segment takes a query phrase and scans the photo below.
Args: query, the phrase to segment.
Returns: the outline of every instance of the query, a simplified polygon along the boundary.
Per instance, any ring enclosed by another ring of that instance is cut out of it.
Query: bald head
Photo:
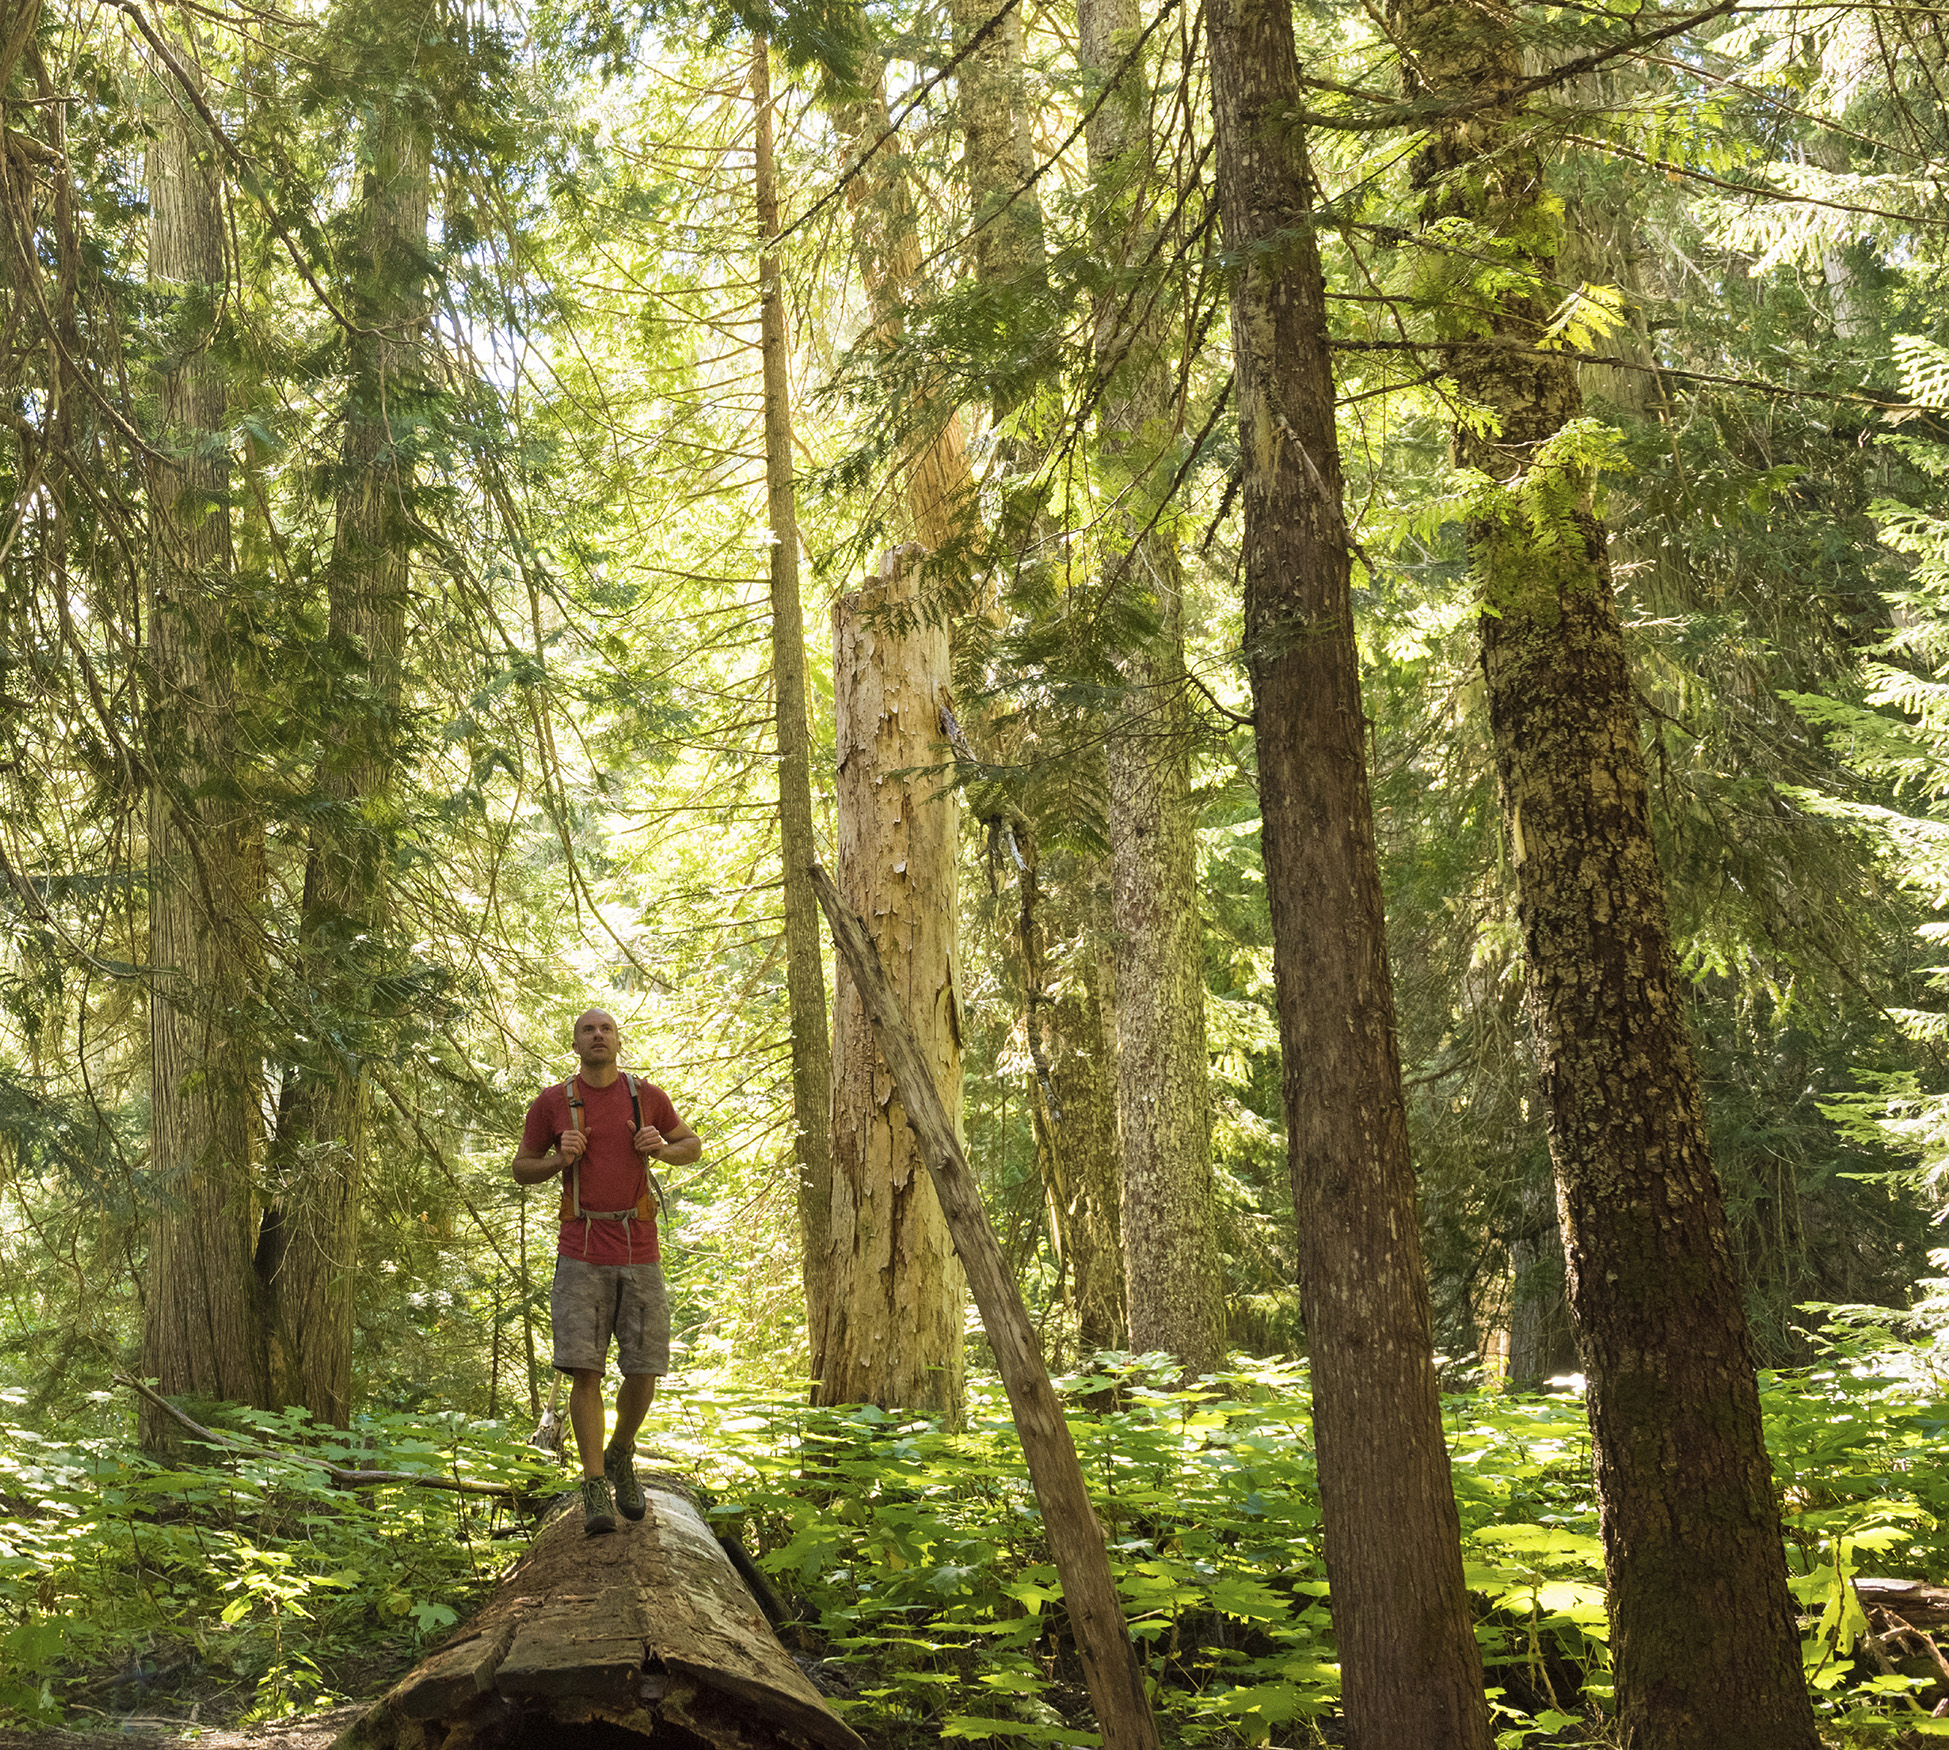
[[[613,1066],[619,1056],[619,1036],[616,1022],[608,1012],[592,1008],[579,1016],[574,1025],[572,1040],[574,1050],[585,1070]]]

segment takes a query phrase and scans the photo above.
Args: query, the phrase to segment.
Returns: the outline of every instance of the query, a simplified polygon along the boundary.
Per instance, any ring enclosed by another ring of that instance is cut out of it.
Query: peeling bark
[[[959,999],[954,973],[958,805],[935,772],[944,754],[936,719],[948,681],[948,632],[921,617],[922,560],[902,549],[878,578],[834,605],[838,778],[838,880],[848,905],[867,918],[905,1012],[934,1070],[936,1088],[958,1123],[962,1080]],[[815,1336],[813,1369],[821,1404],[866,1402],[958,1419],[962,1410],[964,1282],[943,1215],[857,989],[842,965],[838,973],[834,1034],[827,1312]]]
[[[904,141],[892,125],[882,80],[875,81],[871,98],[839,107],[834,114],[848,170],[878,141],[877,148],[845,185],[855,252],[880,342],[890,348],[904,336],[907,306],[923,291],[920,237]],[[967,459],[964,423],[941,386],[924,383],[894,415],[901,431],[900,484],[913,535],[930,551],[939,551],[966,537],[966,526],[977,514],[974,483]]]

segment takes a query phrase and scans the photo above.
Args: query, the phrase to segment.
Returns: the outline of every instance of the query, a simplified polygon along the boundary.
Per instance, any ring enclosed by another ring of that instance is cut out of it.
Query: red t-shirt
[[[628,1083],[620,1073],[610,1087],[593,1088],[576,1076],[587,1145],[580,1161],[580,1203],[584,1212],[632,1209],[644,1190],[646,1161],[634,1148],[634,1119]],[[660,1262],[655,1213],[645,1222],[564,1220],[560,1230],[557,1254],[600,1265]],[[545,1090],[529,1108],[523,1132],[523,1149],[542,1156],[552,1151],[572,1125],[565,1087],[558,1082]],[[680,1121],[665,1090],[637,1077],[636,1088],[644,1123],[667,1135]]]

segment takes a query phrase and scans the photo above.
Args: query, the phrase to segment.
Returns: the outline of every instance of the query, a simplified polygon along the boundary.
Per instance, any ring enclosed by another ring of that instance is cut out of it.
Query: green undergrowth
[[[266,1718],[362,1693],[472,1608],[518,1549],[525,1522],[498,1502],[416,1488],[343,1491],[297,1460],[220,1455],[167,1468],[133,1450],[124,1431],[81,1437],[0,1420],[0,1707],[39,1721],[143,1711],[193,1669],[214,1712]],[[869,1409],[817,1410],[720,1379],[692,1380],[658,1407],[642,1441],[645,1457],[693,1478],[718,1529],[741,1538],[770,1577],[790,1617],[784,1632],[858,1730],[881,1743],[952,1739],[1095,1744],[1055,1577],[1006,1406],[993,1379],[973,1382],[965,1426],[955,1433]],[[1256,1362],[1178,1392],[1147,1362],[1122,1360],[1059,1382],[1167,1739],[1184,1744],[1307,1744],[1338,1702],[1304,1364]],[[1858,1612],[1841,1581],[1856,1573],[1949,1578],[1949,1479],[1939,1461],[1949,1408],[1939,1348],[1858,1317],[1830,1322],[1820,1365],[1763,1382],[1814,1695],[1834,1742],[1863,1745],[1944,1730],[1917,1702],[1926,1681],[1854,1661]],[[1574,1392],[1529,1399],[1476,1391],[1444,1400],[1468,1573],[1503,1746],[1581,1742],[1600,1730],[1610,1698],[1602,1574],[1583,1405]],[[344,1435],[261,1414],[228,1425],[347,1464],[508,1481],[538,1493],[560,1483],[510,1428],[452,1416],[377,1415]]]
[[[151,1712],[192,1696],[214,1717],[263,1719],[335,1704],[372,1668],[387,1669],[446,1632],[487,1588],[527,1530],[525,1518],[497,1499],[405,1486],[343,1490],[298,1457],[216,1454],[206,1446],[163,1463],[135,1448],[127,1425],[95,1436],[35,1429],[5,1416],[26,1394],[0,1391],[0,1712],[39,1723]],[[233,1409],[222,1425],[267,1446],[300,1450],[344,1467],[559,1487],[559,1476],[506,1427],[452,1415],[387,1414],[361,1417],[350,1432],[313,1428],[302,1411],[276,1415]],[[101,1420],[124,1406],[98,1393]]]

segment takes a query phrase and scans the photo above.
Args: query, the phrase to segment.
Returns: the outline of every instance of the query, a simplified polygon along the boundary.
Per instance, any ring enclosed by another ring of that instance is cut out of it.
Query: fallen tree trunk
[[[646,1477],[647,1516],[609,1536],[585,1537],[576,1496],[549,1514],[525,1555],[482,1610],[340,1736],[332,1750],[545,1750],[622,1746],[654,1739],[665,1750],[866,1750],[861,1739],[839,1720],[778,1641],[687,1493],[668,1479]]]
[[[1898,1615],[1906,1625],[1919,1629],[1934,1629],[1949,1626],[1949,1588],[1931,1586],[1921,1581],[1881,1578],[1855,1578],[1853,1586],[1865,1611],[1880,1607]]]

